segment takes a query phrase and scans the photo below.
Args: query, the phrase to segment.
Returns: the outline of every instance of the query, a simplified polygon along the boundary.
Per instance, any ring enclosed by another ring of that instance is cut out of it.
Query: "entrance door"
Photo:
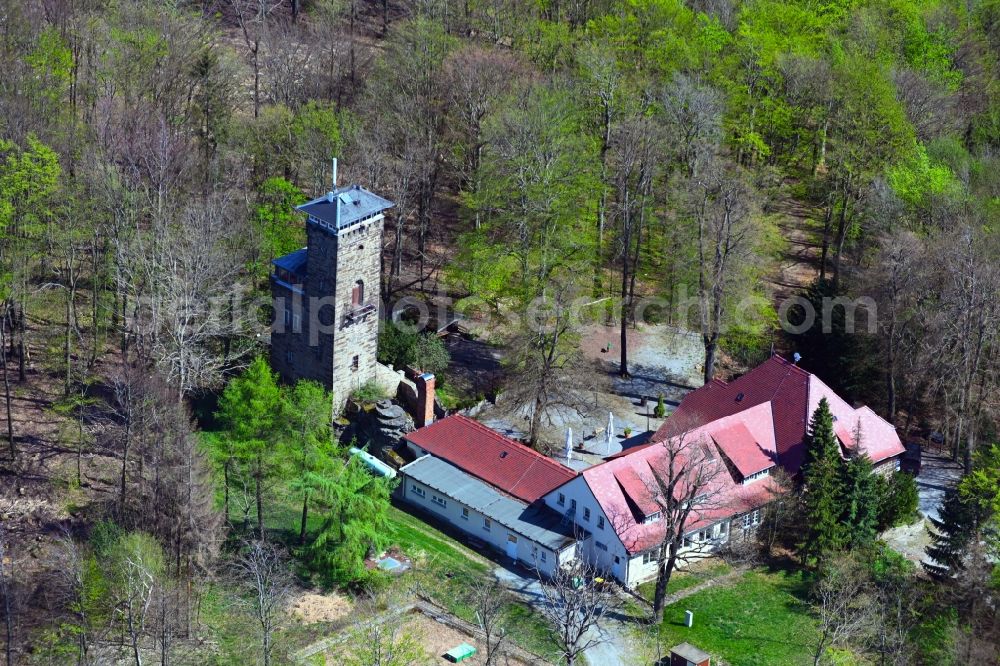
[[[508,533],[506,545],[506,553],[509,558],[516,560],[517,558],[517,536],[511,533]]]

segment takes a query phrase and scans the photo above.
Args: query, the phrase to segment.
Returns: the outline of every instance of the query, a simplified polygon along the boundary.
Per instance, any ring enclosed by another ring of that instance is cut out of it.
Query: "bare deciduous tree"
[[[470,593],[470,602],[476,613],[476,621],[483,631],[485,647],[483,656],[484,666],[494,666],[499,664],[508,638],[503,623],[506,608],[510,601],[510,592],[493,577],[475,582]]]
[[[272,662],[274,629],[280,619],[285,601],[291,589],[291,579],[285,555],[276,545],[260,541],[255,541],[245,544],[243,551],[233,562],[233,567],[238,577],[238,581],[247,589],[248,593],[244,603],[260,629],[261,655],[264,666],[269,666]]]
[[[871,629],[874,611],[874,603],[868,575],[862,563],[851,556],[844,556],[830,562],[821,573],[821,577],[813,590],[813,597],[818,616],[818,632],[813,655],[813,664],[819,666],[829,647],[840,646],[864,637]]]
[[[612,584],[595,581],[600,572],[582,560],[578,559],[568,565],[556,568],[551,579],[540,581],[543,599],[537,606],[538,613],[545,617],[553,628],[551,632],[555,643],[561,651],[567,666],[572,666],[583,652],[601,643],[600,628],[606,617],[617,610],[622,602]]]

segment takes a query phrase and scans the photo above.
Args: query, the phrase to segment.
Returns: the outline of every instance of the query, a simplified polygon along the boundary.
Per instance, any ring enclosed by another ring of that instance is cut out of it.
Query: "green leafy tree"
[[[304,245],[304,229],[300,213],[295,212],[295,206],[305,202],[306,198],[302,192],[290,182],[280,177],[271,177],[264,181],[258,189],[258,202],[253,215],[253,227],[256,237],[251,256],[250,269],[257,279],[262,279],[269,273],[271,260],[297,250]]]
[[[841,521],[843,502],[842,463],[839,443],[833,430],[833,421],[828,402],[823,398],[820,402],[811,419],[805,442],[805,460],[803,466],[804,539],[801,545],[802,552],[809,558],[819,558],[843,545],[844,537]]]
[[[264,357],[257,357],[244,372],[229,383],[222,394],[216,416],[228,429],[235,459],[247,468],[254,480],[257,524],[261,541],[265,538],[263,499],[265,487],[279,468],[281,461],[279,450],[275,445],[280,437],[277,418],[280,413],[281,393],[275,376]]]
[[[442,339],[432,333],[421,333],[409,330],[405,327],[388,321],[380,332],[378,344],[378,358],[381,363],[390,364],[397,368],[408,366],[437,375],[445,370],[450,362],[450,355]]]
[[[364,559],[369,552],[384,548],[387,544],[389,498],[394,483],[387,479],[374,476],[357,456],[352,456],[335,471],[315,480],[329,508],[317,533],[307,549],[307,558],[313,568],[329,583],[352,584],[370,579],[370,575],[364,566]]]
[[[316,489],[315,478],[333,469],[335,457],[338,452],[333,441],[331,427],[332,411],[331,413],[332,397],[317,381],[301,380],[283,393],[281,421],[284,429],[283,445],[287,452],[287,457],[294,468],[292,484],[293,491],[302,492],[302,508],[299,535],[299,544],[305,543],[310,498]]]

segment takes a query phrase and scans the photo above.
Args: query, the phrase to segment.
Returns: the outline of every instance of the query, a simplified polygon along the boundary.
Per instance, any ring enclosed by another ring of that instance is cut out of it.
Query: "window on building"
[[[684,537],[683,543],[683,547],[689,547],[692,545],[692,541],[691,537]]]
[[[289,350],[290,351],[286,351],[286,356],[285,354],[287,364],[292,364],[294,359],[293,352]]]
[[[447,501],[443,498],[436,495],[432,495],[432,502],[444,508],[447,506]]]
[[[302,329],[301,324],[301,316],[298,314],[292,314],[292,331],[296,333],[300,333]]]
[[[359,355],[354,355],[352,359],[351,368],[352,371],[357,371],[359,368],[360,360]]]
[[[286,308],[284,311],[284,326],[287,331],[292,324],[292,314],[291,310]]]
[[[463,506],[462,511],[462,518],[468,521],[470,513],[468,508]]]
[[[362,280],[357,280],[352,288],[351,302],[352,306],[360,306],[364,300],[364,284]]]
[[[571,499],[570,502],[570,509],[569,509],[571,513],[575,513],[577,507],[577,503],[575,499]]]
[[[604,517],[603,516],[599,516],[597,522],[597,527],[600,529],[604,529],[605,523]]]
[[[598,549],[606,552],[608,549],[607,545],[603,542],[595,541],[595,547]]]
[[[540,551],[540,558],[541,562],[546,562],[547,560],[547,553],[544,549]]]
[[[729,522],[719,523],[719,532],[720,536],[724,536],[728,533],[729,529]]]
[[[752,524],[754,525],[758,525],[760,521],[760,509],[757,509],[752,512]]]
[[[657,562],[657,551],[649,551],[643,554],[642,562],[644,565]]]
[[[425,490],[421,487],[420,487],[415,484],[411,484],[411,489],[414,494],[420,497],[425,497]]]
[[[591,513],[590,508],[585,508],[584,510],[583,517],[585,521],[589,521],[590,519]]]
[[[562,492],[558,494],[557,504],[560,506],[564,506],[565,504],[565,496]]]
[[[614,563],[616,564],[620,564],[620,558],[617,554],[615,557],[614,555]]]
[[[484,522],[483,527],[484,530],[489,531],[491,530],[491,520],[488,518],[484,518]]]

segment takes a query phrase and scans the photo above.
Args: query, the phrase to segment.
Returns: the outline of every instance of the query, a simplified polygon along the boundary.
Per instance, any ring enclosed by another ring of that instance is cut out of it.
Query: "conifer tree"
[[[805,461],[803,465],[805,534],[801,548],[804,555],[809,558],[818,558],[830,551],[838,548],[845,542],[841,522],[843,494],[842,460],[840,456],[840,447],[833,430],[833,421],[828,402],[824,398],[820,402],[811,419],[805,442]]]
[[[231,435],[235,457],[249,469],[254,483],[259,540],[265,540],[265,530],[263,516],[263,493],[266,482],[270,480],[280,462],[275,445],[279,437],[277,430],[276,418],[279,413],[282,400],[276,377],[263,357],[257,357],[243,373],[228,384],[220,400],[217,416],[226,426]]]
[[[873,543],[878,533],[879,505],[880,507],[878,477],[874,474],[873,466],[866,454],[852,456],[842,468],[843,506],[842,520],[846,544],[852,548],[865,546]]]
[[[932,543],[926,549],[927,554],[932,561],[922,563],[926,571],[938,579],[951,577],[961,570],[963,561],[968,545],[978,533],[986,516],[986,512],[983,507],[975,502],[968,501],[957,488],[952,488],[947,491],[937,518],[929,517],[933,527],[931,531]]]

